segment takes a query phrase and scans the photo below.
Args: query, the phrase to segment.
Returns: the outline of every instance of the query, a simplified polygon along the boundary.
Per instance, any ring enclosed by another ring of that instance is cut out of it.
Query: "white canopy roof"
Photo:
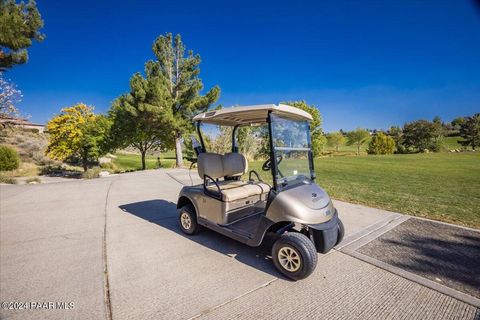
[[[248,125],[256,123],[265,123],[267,120],[268,112],[272,111],[273,114],[294,120],[304,120],[311,121],[312,119],[310,114],[298,108],[281,104],[276,105],[274,104],[267,104],[265,105],[242,106],[236,107],[231,107],[218,110],[214,110],[199,114],[194,117],[192,121],[199,121],[212,124],[229,126],[240,125]]]

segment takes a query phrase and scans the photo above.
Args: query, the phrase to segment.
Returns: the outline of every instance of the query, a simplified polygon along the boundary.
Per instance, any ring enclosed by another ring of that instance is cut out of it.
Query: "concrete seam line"
[[[480,230],[478,229],[473,228],[460,225],[458,225],[441,221],[437,220],[434,220],[422,217],[416,216],[410,216],[413,218],[417,219],[431,222],[449,226],[463,229],[475,232],[480,233]]]
[[[102,252],[103,250],[104,270],[104,296],[105,312],[106,320],[112,320],[112,313],[110,295],[110,291],[108,273],[107,250],[107,239],[106,235],[107,229],[107,209],[110,191],[114,181],[111,181],[108,188],[105,201],[104,214],[104,224],[103,241],[103,245]]]
[[[366,245],[391,230],[397,227],[397,226],[410,219],[412,217],[406,216],[402,216],[391,221],[384,226],[380,228],[375,230],[352,243],[347,246],[345,246],[341,249],[351,250],[349,251],[355,251],[360,248]]]
[[[183,186],[185,186],[185,184],[176,178],[171,175],[170,173],[167,173],[165,174],[174,180],[178,183],[182,185]]]
[[[345,238],[340,245],[335,247],[338,251],[362,239],[379,230],[400,219],[406,216],[399,214],[397,215],[391,216],[367,227],[365,229]]]
[[[370,264],[386,271],[397,275],[401,277],[431,289],[478,308],[480,308],[480,299],[474,297],[464,293],[443,285],[437,283],[433,281],[404,270],[400,268],[396,267],[384,262],[371,257],[365,255],[356,251],[344,250],[343,253],[351,256],[362,261]]]
[[[217,309],[229,303],[237,300],[243,297],[260,289],[264,288],[268,286],[277,280],[279,278],[275,278],[261,285],[235,297],[228,300],[218,305],[212,307],[190,318],[187,319],[189,320],[193,320],[212,312]]]
[[[394,214],[396,215],[391,215],[377,222],[367,226],[364,228],[350,235],[346,236],[342,242],[343,242],[347,243],[343,245],[340,248],[350,244],[360,239],[366,235],[387,225],[390,221],[394,220],[400,216],[402,215],[398,214]]]

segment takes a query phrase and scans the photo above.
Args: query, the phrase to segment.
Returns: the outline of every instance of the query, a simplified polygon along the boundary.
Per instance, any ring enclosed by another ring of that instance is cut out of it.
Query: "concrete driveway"
[[[19,186],[0,186],[0,301],[4,303],[0,312],[1,319],[107,319],[274,318],[390,319],[394,318],[473,319],[479,316],[477,301],[459,293],[444,291],[361,259],[347,249],[356,243],[376,237],[409,218],[403,215],[341,202],[335,202],[346,227],[346,237],[340,248],[320,257],[316,272],[306,280],[293,282],[281,277],[274,268],[269,257],[270,243],[265,243],[258,248],[251,248],[207,230],[196,236],[187,237],[178,229],[175,202],[182,183],[187,183],[185,170],[158,170],[126,174],[95,180]],[[29,310],[16,310],[23,305]],[[49,307],[49,302],[58,304]]]

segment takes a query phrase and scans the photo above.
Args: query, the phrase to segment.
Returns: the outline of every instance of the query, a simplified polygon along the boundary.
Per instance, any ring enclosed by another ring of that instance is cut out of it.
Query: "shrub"
[[[20,162],[18,154],[15,149],[6,146],[0,145],[0,171],[7,171],[14,170],[18,168]]]
[[[368,146],[367,150],[368,154],[393,154],[395,150],[395,141],[393,138],[382,133],[380,133],[374,136],[373,136]]]
[[[82,178],[87,179],[91,179],[98,178],[102,168],[96,167],[89,169],[82,174]]]
[[[418,120],[405,124],[403,130],[403,145],[408,149],[412,149],[419,152],[425,152],[425,150],[434,151],[439,151],[441,146],[442,138],[442,129],[439,124],[430,122],[426,120]]]
[[[39,177],[30,177],[32,178],[28,178],[26,181],[27,184],[41,183],[41,181]]]
[[[48,165],[40,168],[40,175],[51,176],[59,177],[76,178],[80,178],[82,175],[82,173],[74,168],[67,168],[62,165]]]
[[[10,177],[0,174],[0,183],[12,184],[16,184],[17,182],[14,178]]]
[[[114,163],[112,162],[108,162],[104,163],[101,163],[99,167],[111,173],[117,173],[121,171],[119,167]]]

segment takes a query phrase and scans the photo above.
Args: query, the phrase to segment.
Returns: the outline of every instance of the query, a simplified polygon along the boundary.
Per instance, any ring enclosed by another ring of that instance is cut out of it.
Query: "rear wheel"
[[[272,256],[275,267],[284,275],[289,278],[295,280],[300,280],[309,276],[315,269],[317,262],[317,253],[314,245],[310,239],[301,233],[290,232],[281,236],[274,244],[272,250]]]
[[[188,204],[178,209],[179,217],[179,222],[181,230],[185,233],[191,235],[195,234],[199,231],[200,227],[197,222],[197,220],[195,210],[191,204]]]

